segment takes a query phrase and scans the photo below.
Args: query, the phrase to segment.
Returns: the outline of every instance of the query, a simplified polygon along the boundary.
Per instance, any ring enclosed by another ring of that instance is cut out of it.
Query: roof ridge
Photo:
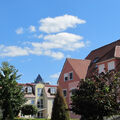
[[[117,40],[111,43],[105,45],[101,47],[95,49],[90,52],[93,52],[97,50],[101,49],[105,47],[118,42],[119,41],[120,43],[120,39]]]

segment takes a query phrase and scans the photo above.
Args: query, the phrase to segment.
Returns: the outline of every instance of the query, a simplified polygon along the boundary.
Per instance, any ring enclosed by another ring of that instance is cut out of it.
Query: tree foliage
[[[24,115],[33,115],[37,114],[38,110],[36,107],[37,106],[27,104],[25,106],[24,104],[21,108],[21,113]]]
[[[120,72],[110,71],[110,72],[98,74],[94,74],[90,79],[82,80],[81,80],[79,85],[75,92],[75,93],[72,97],[72,105],[71,103],[72,111],[75,113],[79,115],[81,115],[82,118],[80,119],[85,120],[103,120],[103,117],[106,116],[110,117],[108,116],[116,115],[120,114],[120,110],[119,99],[118,99],[120,95],[119,96],[120,86]]]
[[[19,112],[21,106],[25,101],[24,94],[21,90],[21,88],[16,81],[17,80],[20,78],[20,75],[17,75],[18,70],[16,70],[14,66],[8,64],[8,62],[3,62],[1,67],[0,68],[0,96],[1,106],[3,113],[3,120],[7,119],[6,118],[10,120],[13,120],[14,116],[16,116]]]
[[[52,111],[52,115],[51,120],[69,120],[70,119],[69,116],[68,108],[62,93],[60,88],[58,88],[57,91],[54,101]]]

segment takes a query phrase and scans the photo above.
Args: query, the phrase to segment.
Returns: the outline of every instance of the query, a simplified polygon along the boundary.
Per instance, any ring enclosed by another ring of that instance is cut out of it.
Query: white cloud
[[[58,79],[60,74],[60,72],[56,73],[50,76],[50,78],[54,79]]]
[[[41,43],[43,44],[39,44],[38,43],[39,47],[43,47],[45,49],[56,49],[54,48],[59,49],[57,48],[69,51],[73,51],[79,48],[85,47],[85,43],[82,41],[80,41],[84,38],[81,36],[70,33],[68,33],[62,32],[64,33],[60,33],[52,35],[48,35],[44,37],[45,42]]]
[[[29,31],[32,32],[36,32],[36,30],[35,26],[32,25],[29,27]]]
[[[38,34],[40,35],[34,34],[33,38],[34,37],[39,39],[43,38],[43,34]]]
[[[76,26],[78,24],[82,24],[86,23],[86,21],[78,18],[78,17],[70,15],[63,15],[65,16],[60,16],[53,18],[50,17],[43,19],[40,20],[41,26],[40,25],[39,30],[47,33],[51,33],[60,32],[66,30],[68,28],[72,28]]]
[[[56,52],[48,50],[49,51],[45,51],[44,54],[45,55],[50,56],[58,60],[59,60],[63,58],[64,58],[64,54],[61,52]]]
[[[0,45],[0,56],[4,57],[8,56],[9,57],[22,56],[28,55],[28,53],[27,48],[23,48],[16,46],[8,46]]]
[[[19,28],[15,31],[17,35],[18,34],[23,34],[23,30],[24,31],[22,27],[20,28]]]
[[[49,56],[58,60],[62,59],[64,56],[65,55],[61,52],[56,52],[48,50],[48,51],[42,49],[38,47],[29,48],[27,47],[24,48],[16,46],[8,46],[0,45],[0,56],[3,57],[10,57],[23,56],[30,55],[31,54],[41,56],[39,55]]]

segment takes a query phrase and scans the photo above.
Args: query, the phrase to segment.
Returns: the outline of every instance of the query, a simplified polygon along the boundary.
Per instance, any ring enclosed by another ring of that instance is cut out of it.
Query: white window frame
[[[108,63],[108,71],[115,69],[115,62],[113,61],[109,62]]]
[[[51,87],[50,89],[50,93],[53,94],[57,93],[56,92],[56,88],[55,87]]]
[[[98,66],[98,72],[100,73],[104,72],[105,74],[105,64],[101,64],[99,65]]]
[[[73,71],[72,71],[70,72],[69,73],[69,80],[73,80]],[[72,72],[72,79],[70,79],[70,75]]]
[[[37,88],[37,96],[43,96],[43,88]]]
[[[37,102],[37,106],[38,108],[42,109],[44,106],[44,104],[43,101],[44,103],[43,99],[39,99]],[[39,101],[39,105],[38,103]],[[38,106],[39,106],[40,107],[38,107]]]
[[[69,74],[67,73],[65,73],[64,76],[64,80],[65,82],[69,80]],[[65,81],[66,76],[68,79],[66,80]]]
[[[39,116],[40,114],[39,118],[43,118],[44,116],[43,111],[39,111]]]
[[[30,93],[32,93],[32,87],[28,86],[27,88],[27,92]]]
[[[63,90],[63,96],[66,97],[67,95],[67,89],[63,89],[62,92]],[[66,96],[64,95],[64,91],[66,91]]]

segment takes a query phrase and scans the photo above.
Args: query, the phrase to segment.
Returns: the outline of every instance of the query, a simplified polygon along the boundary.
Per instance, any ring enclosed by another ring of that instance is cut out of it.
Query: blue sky
[[[84,59],[89,53],[92,50],[117,40],[120,38],[120,11],[119,7],[120,3],[120,0],[0,0],[0,64],[4,61],[8,61],[9,63],[13,65],[19,70],[19,74],[23,74],[22,75],[20,82],[24,83],[33,82],[39,73],[45,82],[49,82],[52,84],[56,84],[58,76],[62,68],[65,61],[66,57],[81,59]]]

